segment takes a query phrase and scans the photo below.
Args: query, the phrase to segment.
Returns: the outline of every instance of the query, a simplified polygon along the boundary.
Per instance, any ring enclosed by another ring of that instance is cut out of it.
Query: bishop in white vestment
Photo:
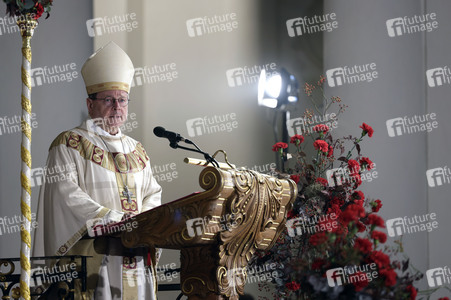
[[[146,248],[128,249],[124,248],[119,239],[104,237],[93,239],[87,239],[88,234],[95,237],[98,233],[91,228],[97,223],[119,222],[123,219],[153,208],[161,204],[161,188],[153,176],[148,155],[141,143],[121,133],[120,127],[126,120],[129,99],[128,95],[134,72],[133,64],[125,52],[114,43],[109,43],[91,56],[83,66],[82,73],[88,93],[87,106],[91,118],[72,130],[63,132],[51,143],[47,163],[47,169],[60,170],[63,180],[47,180],[41,188],[37,212],[39,226],[35,234],[33,256],[48,256],[83,255],[94,256],[88,260],[88,291],[84,296],[88,299],[156,299],[156,285],[155,274],[156,254]]]

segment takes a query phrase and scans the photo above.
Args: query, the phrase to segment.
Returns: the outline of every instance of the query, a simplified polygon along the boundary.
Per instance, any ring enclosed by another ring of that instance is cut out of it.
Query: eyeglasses
[[[125,97],[116,98],[110,97],[106,97],[104,98],[96,98],[91,100],[103,100],[105,106],[109,107],[113,106],[116,101],[120,107],[126,107],[130,101],[131,100]]]

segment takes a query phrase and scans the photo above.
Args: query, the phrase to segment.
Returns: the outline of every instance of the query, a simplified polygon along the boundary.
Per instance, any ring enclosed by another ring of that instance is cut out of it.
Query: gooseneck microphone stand
[[[176,149],[178,148],[202,154],[207,162],[212,164],[214,166],[219,168],[219,163],[208,153],[203,151],[193,142],[191,140],[185,139],[184,140],[185,143],[193,145],[196,149],[185,147],[178,144],[179,140],[181,139],[175,138],[170,140],[170,147]]]

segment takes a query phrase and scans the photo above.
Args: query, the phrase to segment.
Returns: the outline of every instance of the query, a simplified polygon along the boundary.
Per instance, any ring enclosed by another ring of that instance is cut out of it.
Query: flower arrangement
[[[53,0],[3,0],[7,5],[7,13],[11,16],[22,16],[26,15],[31,14],[35,20],[40,18],[44,12],[47,13],[46,19],[48,18],[51,7]]]
[[[418,293],[413,283],[424,276],[417,271],[411,271],[408,258],[402,256],[402,241],[395,241],[396,246],[385,245],[388,236],[380,229],[385,227],[385,221],[377,214],[382,206],[381,200],[368,198],[358,187],[374,173],[375,164],[361,153],[361,143],[363,139],[373,137],[374,129],[366,123],[362,123],[359,137],[348,136],[340,139],[334,139],[331,134],[340,114],[347,108],[338,97],[326,98],[322,88],[325,78],[322,76],[316,85],[306,84],[304,90],[312,102],[320,119],[313,111],[307,110],[304,114],[304,129],[301,134],[293,135],[289,142],[296,151],[289,153],[289,143],[277,142],[272,150],[279,153],[282,159],[288,166],[280,176],[294,180],[298,184],[299,192],[292,210],[288,212],[287,229],[269,252],[259,254],[254,263],[276,263],[280,277],[274,279],[271,285],[275,284],[274,299],[415,299]],[[320,111],[313,100],[313,91],[321,89],[324,101],[324,111]],[[327,117],[326,113],[332,104],[338,105],[338,112]],[[270,289],[269,284],[263,284],[262,288]],[[307,152],[314,153],[313,157],[308,158]],[[322,123],[316,125],[318,118]],[[352,147],[346,150],[349,143]]]

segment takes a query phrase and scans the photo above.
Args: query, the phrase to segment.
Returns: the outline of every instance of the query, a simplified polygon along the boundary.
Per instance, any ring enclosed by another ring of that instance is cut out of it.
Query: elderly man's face
[[[110,90],[106,91],[100,92],[96,95],[96,100],[87,98],[87,105],[90,117],[93,119],[102,119],[102,122],[95,122],[100,126],[106,131],[113,135],[117,133],[119,127],[123,125],[127,118],[128,109],[128,105],[122,107],[117,100],[121,98],[128,99],[128,93],[124,91],[120,90]],[[115,99],[108,104],[106,101],[99,99],[104,99],[110,97]]]

